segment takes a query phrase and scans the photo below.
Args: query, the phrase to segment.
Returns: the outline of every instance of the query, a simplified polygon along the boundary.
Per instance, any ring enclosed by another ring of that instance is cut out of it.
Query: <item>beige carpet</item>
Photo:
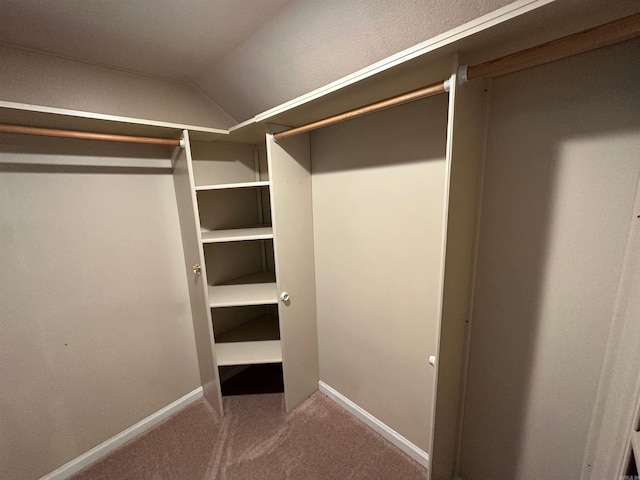
[[[316,393],[289,415],[284,414],[282,394],[225,397],[225,418],[218,417],[203,400],[188,407],[139,438],[133,440],[101,461],[74,476],[71,480],[210,480],[259,480],[396,479],[409,480],[426,478],[426,470],[320,393]]]

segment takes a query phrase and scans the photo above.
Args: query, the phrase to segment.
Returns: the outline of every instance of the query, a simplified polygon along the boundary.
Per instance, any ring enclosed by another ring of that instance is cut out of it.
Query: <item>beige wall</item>
[[[333,126],[313,133],[311,147],[320,374],[320,379],[385,423],[422,449],[429,451],[434,379],[434,369],[428,365],[428,355],[435,354],[440,278],[444,192],[447,97],[443,95]]]
[[[0,136],[0,315],[0,478],[15,480],[35,479],[51,471],[200,386],[175,197],[167,149],[34,138]],[[146,168],[117,168],[128,164]],[[21,166],[4,162],[24,162]]]
[[[105,114],[216,128],[226,128],[236,123],[231,117],[205,95],[190,85],[97,66],[0,44],[0,84],[2,88],[0,100]]]
[[[640,166],[640,73],[637,68],[638,41],[494,80],[492,92],[475,298],[472,324],[470,362],[463,434],[461,476],[466,479],[579,479],[620,272]]]

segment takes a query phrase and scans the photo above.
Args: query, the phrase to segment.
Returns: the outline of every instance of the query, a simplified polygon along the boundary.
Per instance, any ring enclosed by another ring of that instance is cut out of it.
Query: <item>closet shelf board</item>
[[[185,128],[197,136],[211,140],[223,140],[229,137],[227,130],[186,124],[137,118],[83,111],[4,101],[0,101],[0,123],[16,124],[26,126],[71,130],[90,131],[99,133],[168,138],[179,138]]]
[[[640,432],[633,431],[632,433],[631,439],[632,449],[637,462],[640,458]]]
[[[201,191],[230,189],[241,188],[262,187],[269,186],[269,181],[255,181],[251,182],[235,183],[225,184],[203,185],[195,187],[196,192]]]
[[[216,354],[218,366],[248,365],[253,364],[282,363],[281,343],[278,339],[268,341],[241,342],[223,343],[216,343]]]
[[[275,274],[268,272],[261,272],[256,274],[248,275],[222,285],[212,286],[208,286],[210,303],[210,308],[225,307],[258,305],[277,304],[277,289],[275,281]]]
[[[264,140],[264,127],[270,124],[297,126],[312,122],[415,89],[446,77],[450,74],[450,58],[458,52],[464,52],[464,63],[472,65],[596,26],[603,15],[612,20],[637,13],[637,1],[602,2],[598,8],[600,15],[575,15],[576,2],[570,1],[536,0],[518,0],[433,37],[314,90],[269,109],[229,128],[229,140],[249,143]],[[504,50],[507,45],[518,45],[517,50]],[[585,2],[595,10],[595,2]]]
[[[265,227],[240,228],[223,230],[203,231],[201,234],[203,243],[215,243],[241,241],[268,239],[273,239],[273,228],[269,226]]]

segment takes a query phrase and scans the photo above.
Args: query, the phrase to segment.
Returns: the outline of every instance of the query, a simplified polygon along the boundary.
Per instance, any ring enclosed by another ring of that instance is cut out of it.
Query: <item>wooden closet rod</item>
[[[22,134],[44,136],[70,138],[91,140],[145,144],[150,144],[172,146],[180,146],[181,140],[146,137],[130,136],[87,132],[67,130],[61,130],[45,128],[0,124],[0,133]]]
[[[640,13],[633,15],[551,41],[477,65],[466,67],[466,77],[462,81],[484,78],[493,78],[565,58],[635,38],[640,36]],[[284,131],[273,135],[276,141],[295,135],[364,115],[445,92],[445,80],[436,84],[393,97],[320,120]]]
[[[474,66],[469,66],[467,74],[468,80],[497,77],[583,53],[600,48],[622,42],[640,36],[640,13],[639,13],[548,42],[511,54]]]

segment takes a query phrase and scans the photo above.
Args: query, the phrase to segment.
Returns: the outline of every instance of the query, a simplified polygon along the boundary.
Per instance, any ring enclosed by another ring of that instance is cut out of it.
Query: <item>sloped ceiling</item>
[[[6,0],[0,3],[0,41],[94,64],[167,78],[197,86],[239,122],[258,113],[330,82],[413,45],[508,4],[511,0],[146,0],[113,0],[108,2],[100,0]]]
[[[0,41],[44,51],[90,63],[185,81],[193,81],[219,57],[238,45],[291,0],[35,0],[2,0],[0,4]]]
[[[512,0],[298,0],[291,3],[239,45],[216,60],[204,74],[195,80],[200,87],[237,120],[245,120],[258,113],[338,79],[382,59],[510,3]]]

